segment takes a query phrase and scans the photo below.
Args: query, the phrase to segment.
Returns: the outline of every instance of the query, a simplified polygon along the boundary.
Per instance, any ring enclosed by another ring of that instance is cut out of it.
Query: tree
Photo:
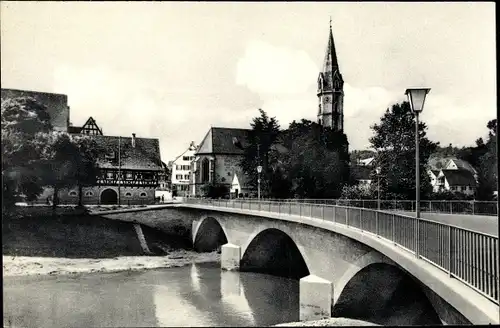
[[[488,121],[487,128],[489,129],[487,142],[483,146],[485,150],[478,160],[479,164],[478,169],[478,180],[477,199],[490,200],[493,195],[493,191],[498,191],[498,168],[497,145],[497,119]]]
[[[46,107],[29,97],[1,99],[2,166],[3,210],[12,206],[19,195],[24,195],[28,201],[34,200],[42,191],[41,174],[42,156],[47,146],[46,142],[47,134],[51,129],[50,119]]]
[[[288,187],[292,197],[309,198],[335,198],[339,196],[347,175],[346,168],[348,161],[348,154],[345,140],[341,134],[333,133],[330,128],[325,128],[318,124],[303,119],[300,123],[292,122],[288,130],[284,131],[280,140],[281,146],[288,150],[281,154],[282,160],[281,171],[283,175],[282,180],[288,181]]]
[[[342,189],[341,195],[340,197],[344,199],[373,199],[377,197],[373,193],[372,188],[368,188],[357,184],[355,185],[345,185]]]
[[[274,172],[270,169],[269,154],[272,146],[275,144],[280,133],[280,127],[278,122],[275,117],[269,118],[266,112],[261,109],[259,109],[260,116],[253,119],[251,125],[252,129],[249,134],[247,142],[248,144],[244,149],[244,155],[241,164],[243,171],[249,178],[248,184],[256,189],[258,184],[257,179],[258,179],[257,166],[261,165],[263,167],[261,175],[261,191],[264,196],[270,196],[270,182],[274,179],[273,174]]]
[[[378,124],[374,124],[371,128],[374,132],[374,136],[370,140],[373,149],[377,151],[376,163],[380,166],[381,170],[380,178],[381,186],[381,194],[385,194],[385,198],[404,199],[414,199],[415,193],[415,117],[410,108],[409,103],[405,102],[393,105],[390,109],[388,108]],[[432,189],[429,178],[426,171],[426,166],[429,157],[437,148],[439,144],[431,141],[426,137],[426,131],[427,127],[425,123],[420,121],[418,128],[419,133],[420,181],[420,185],[422,198],[426,197],[431,193]]]

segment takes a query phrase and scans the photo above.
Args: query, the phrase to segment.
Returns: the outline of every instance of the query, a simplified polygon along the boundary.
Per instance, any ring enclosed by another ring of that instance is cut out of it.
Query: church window
[[[133,176],[132,172],[127,172],[126,175],[126,179],[128,180],[132,180],[133,178]]]
[[[326,96],[328,97],[325,97],[325,102],[328,103],[330,102],[330,97]]]
[[[145,192],[141,192],[140,195],[140,197],[147,197],[147,194]]]
[[[125,195],[126,197],[130,197],[133,195],[129,192],[126,192]]]
[[[86,193],[85,191],[85,196],[93,196],[93,192],[91,191],[87,191]]]
[[[204,158],[202,162],[202,182],[208,182],[209,180],[209,160],[206,158]]]
[[[321,114],[322,112],[322,108],[321,104],[319,104],[319,108],[318,113]]]
[[[114,172],[112,172],[108,171],[107,173],[106,171],[106,179],[113,179],[115,175]]]
[[[69,196],[77,196],[77,192],[75,191],[70,191],[69,194]]]

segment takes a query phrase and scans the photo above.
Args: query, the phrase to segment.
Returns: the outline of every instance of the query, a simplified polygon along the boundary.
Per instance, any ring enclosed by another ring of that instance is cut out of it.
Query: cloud
[[[276,94],[285,94],[287,95],[300,93],[309,88],[315,81],[318,70],[316,65],[306,52],[284,47],[278,47],[262,41],[254,40],[247,44],[244,55],[237,64],[236,81],[237,85],[245,85],[251,90],[262,96]]]

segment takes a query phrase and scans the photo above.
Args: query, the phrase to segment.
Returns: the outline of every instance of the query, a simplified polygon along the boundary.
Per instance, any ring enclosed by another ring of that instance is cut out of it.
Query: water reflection
[[[97,273],[74,276],[15,278],[4,278],[4,326],[31,327],[100,327],[104,326],[113,327],[198,326],[266,326],[284,322],[297,321],[299,316],[298,281],[254,273],[220,271],[220,264],[203,264],[176,268],[138,272],[127,272],[108,274]]]
[[[221,298],[223,303],[229,305],[235,313],[240,313],[241,317],[247,320],[246,325],[254,326],[256,324],[253,312],[246,298],[244,288],[240,281],[240,273],[232,271],[221,271]]]

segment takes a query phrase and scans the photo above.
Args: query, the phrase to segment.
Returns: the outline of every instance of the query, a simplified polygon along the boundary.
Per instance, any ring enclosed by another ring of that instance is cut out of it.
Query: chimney
[[[132,139],[131,143],[133,148],[135,148],[136,134],[134,133],[132,133]]]

